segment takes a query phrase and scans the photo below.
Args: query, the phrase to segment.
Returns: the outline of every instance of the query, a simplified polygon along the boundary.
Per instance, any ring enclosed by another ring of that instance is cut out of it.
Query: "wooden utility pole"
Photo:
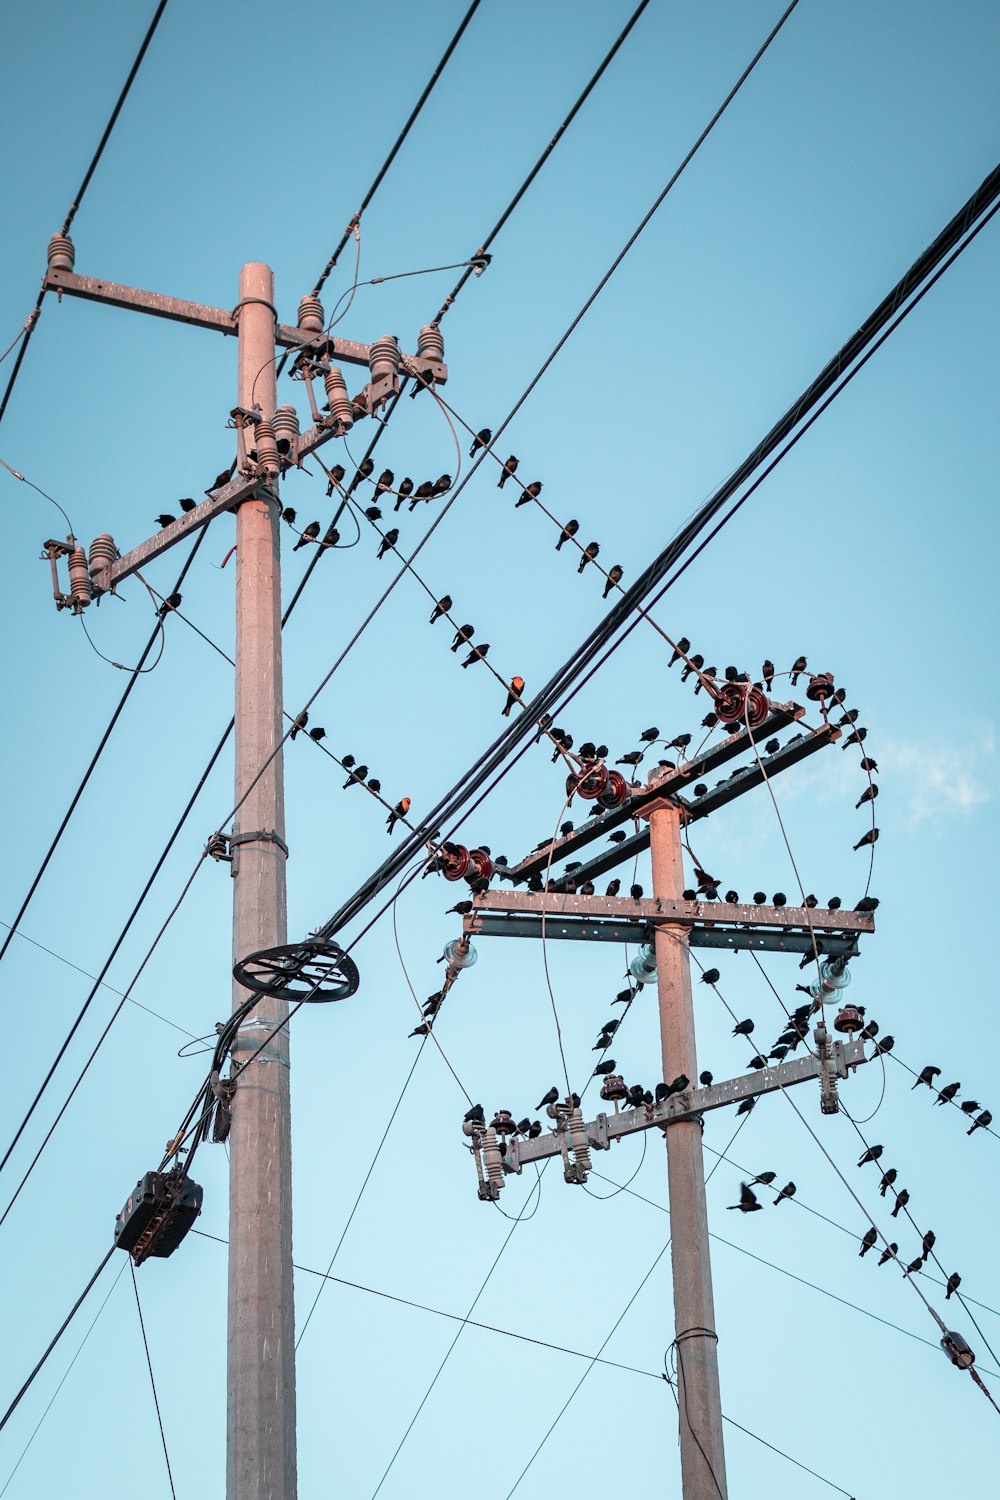
[[[682,1482],[684,1500],[726,1500],[727,1492],[702,1145],[701,1119],[672,1120],[665,1128],[668,1174]],[[657,925],[654,934],[664,1080],[668,1083],[683,1074],[696,1086],[698,1074],[687,930],[681,926]],[[654,899],[678,901],[684,888],[680,807],[665,802],[652,805],[649,815]]]
[[[232,1054],[237,1065],[273,1032],[234,1096],[231,1141],[228,1332],[227,1500],[296,1500],[296,1467],[289,1062],[286,1001],[267,997],[242,1026]],[[250,498],[237,511],[236,598],[235,802],[239,807],[232,840],[234,889],[233,959],[287,942],[283,767],[281,717],[282,701],[279,509],[276,499]],[[241,272],[239,305],[238,406],[272,419],[276,408],[274,278],[266,264],[248,263]],[[245,1002],[249,992],[234,982],[233,1008]],[[247,429],[247,446],[255,447],[252,429]]]

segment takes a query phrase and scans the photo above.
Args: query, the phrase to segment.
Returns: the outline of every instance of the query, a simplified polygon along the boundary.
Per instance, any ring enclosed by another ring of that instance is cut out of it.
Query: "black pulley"
[[[336,943],[318,939],[308,939],[298,943],[271,948],[248,955],[234,966],[233,974],[238,983],[259,994],[296,1002],[330,1003],[354,996],[359,986],[359,972],[355,963]]]

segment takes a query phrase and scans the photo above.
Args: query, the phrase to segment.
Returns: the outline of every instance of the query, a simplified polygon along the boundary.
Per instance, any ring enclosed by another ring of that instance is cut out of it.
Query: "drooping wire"
[[[0,465],[16,479],[23,483],[54,505],[62,516],[66,523],[69,537],[74,537],[74,528],[63,506],[49,494],[19,471],[0,458]]]
[[[156,1412],[171,1493],[175,1500],[176,1496],[158,1396],[138,1290],[134,1264],[130,1256],[129,1261],[140,1327]]]

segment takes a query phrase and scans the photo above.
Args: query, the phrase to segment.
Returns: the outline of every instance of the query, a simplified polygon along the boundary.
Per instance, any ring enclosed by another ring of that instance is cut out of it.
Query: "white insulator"
[[[299,420],[293,405],[285,404],[277,408],[272,424],[278,451],[283,457],[295,457],[296,441],[300,431]]]
[[[89,551],[89,567],[92,590],[94,594],[106,593],[111,587],[110,571],[113,564],[121,555],[110,534],[101,534],[92,541]]]
[[[570,1142],[575,1163],[581,1169],[584,1174],[589,1174],[591,1167],[591,1161],[589,1145],[589,1139],[581,1108],[576,1106],[570,1114],[569,1123]]]
[[[255,437],[257,462],[262,472],[269,477],[277,477],[280,471],[280,465],[274,429],[271,419],[263,418],[256,424]]]
[[[342,372],[338,366],[331,366],[324,379],[332,425],[342,434],[350,430],[354,421],[353,408]]]
[[[489,1181],[498,1189],[504,1186],[503,1161],[495,1131],[491,1125],[485,1130],[483,1142],[485,1167]]]
[[[320,333],[324,330],[325,316],[323,307],[318,297],[314,295],[307,295],[300,300],[298,311],[298,328],[304,332],[315,333]]]
[[[76,546],[69,556],[70,594],[76,609],[86,607],[91,601],[91,589],[89,569],[86,554],[81,546]]]
[[[68,236],[56,233],[51,236],[48,246],[47,256],[49,270],[64,270],[72,272],[75,261],[75,248]]]

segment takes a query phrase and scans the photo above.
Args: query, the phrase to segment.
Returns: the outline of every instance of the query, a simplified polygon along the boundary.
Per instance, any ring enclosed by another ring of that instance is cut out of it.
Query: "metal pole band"
[[[270,842],[275,844],[280,848],[287,858],[289,853],[288,847],[284,840],[273,830],[256,830],[244,833],[234,834],[229,837],[230,848],[249,842]]]
[[[278,318],[278,314],[277,310],[272,303],[262,298],[252,297],[248,297],[240,300],[231,311],[230,317],[235,321],[239,313],[243,307],[249,304],[254,304],[261,305],[269,309],[272,313],[277,324]]]

